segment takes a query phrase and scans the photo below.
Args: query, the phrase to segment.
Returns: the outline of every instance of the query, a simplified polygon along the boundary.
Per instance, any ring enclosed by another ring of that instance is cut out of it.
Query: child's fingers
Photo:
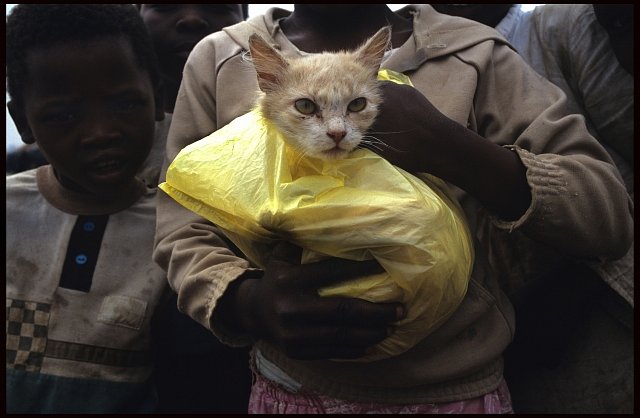
[[[299,306],[296,312],[295,321],[304,324],[336,324],[336,326],[353,327],[358,327],[365,329],[383,328],[403,318],[405,314],[403,306],[399,303],[373,303],[361,299],[341,297],[320,297],[314,300],[308,300],[304,306]]]
[[[330,258],[316,262],[300,265],[302,249],[286,241],[280,241],[273,249],[269,256],[271,267],[278,264],[278,280],[282,285],[284,281],[297,288],[313,290],[352,279],[381,273],[385,271],[376,260],[357,261],[335,258]]]

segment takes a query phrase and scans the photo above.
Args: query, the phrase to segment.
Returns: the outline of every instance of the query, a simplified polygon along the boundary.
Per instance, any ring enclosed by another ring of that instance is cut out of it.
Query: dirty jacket
[[[141,181],[111,202],[96,201],[62,187],[56,179],[51,166],[48,165],[7,177],[6,194],[6,323],[6,404],[8,413],[149,413],[155,410],[157,397],[151,377],[154,365],[150,329],[151,317],[168,290],[165,272],[152,262],[156,189],[145,188]]]
[[[626,252],[632,237],[630,206],[625,188],[606,151],[588,133],[580,116],[566,116],[564,94],[532,71],[494,29],[466,20],[438,14],[428,5],[406,7],[398,12],[414,20],[414,34],[382,63],[382,67],[407,74],[415,85],[442,113],[492,142],[513,148],[525,165],[532,196],[531,205],[521,218],[510,223],[490,216],[473,197],[450,185],[466,214],[473,234],[480,218],[489,218],[499,229],[518,230],[573,257],[618,257]],[[484,248],[476,242],[476,259],[469,289],[460,307],[441,327],[403,355],[371,363],[292,360],[268,343],[224,329],[215,316],[216,304],[230,283],[251,267],[247,261],[235,255],[216,227],[159,193],[155,260],[168,271],[169,282],[179,295],[179,308],[213,331],[227,345],[254,344],[264,356],[307,389],[348,400],[399,403],[447,402],[480,396],[496,388],[502,378],[502,352],[512,339],[515,327],[513,310],[488,266]],[[187,62],[168,138],[166,166],[183,147],[206,136],[252,108],[259,89],[252,64],[245,59],[250,34],[257,31],[288,56],[305,55],[282,34],[277,21],[290,12],[272,8],[266,13],[211,35],[197,45]]]

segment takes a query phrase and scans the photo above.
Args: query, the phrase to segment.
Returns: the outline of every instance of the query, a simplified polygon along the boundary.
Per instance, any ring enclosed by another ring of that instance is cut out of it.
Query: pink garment
[[[391,414],[449,414],[453,413],[470,414],[509,414],[513,413],[509,391],[504,379],[496,390],[476,398],[460,401],[444,403],[398,405],[392,404],[352,402],[334,398],[306,393],[293,393],[284,389],[260,375],[256,374],[250,397],[248,411],[253,414],[360,414],[364,413]]]

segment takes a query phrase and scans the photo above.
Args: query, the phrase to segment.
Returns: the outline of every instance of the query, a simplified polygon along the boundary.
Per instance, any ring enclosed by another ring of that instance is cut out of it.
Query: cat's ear
[[[381,63],[385,53],[389,47],[391,36],[391,26],[387,26],[382,28],[368,40],[359,48],[355,52],[361,62],[374,69],[377,74]]]
[[[288,66],[287,61],[259,35],[254,33],[249,37],[249,44],[252,61],[256,70],[260,89],[265,92],[271,91],[277,88],[282,78],[282,75]]]

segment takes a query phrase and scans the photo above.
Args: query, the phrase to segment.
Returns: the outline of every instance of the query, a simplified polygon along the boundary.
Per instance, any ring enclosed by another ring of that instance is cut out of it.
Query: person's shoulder
[[[546,4],[534,8],[530,13],[532,19],[540,29],[539,31],[546,30],[550,28],[555,28],[562,31],[570,30],[576,25],[583,25],[595,20],[595,15],[591,4]]]
[[[430,32],[436,33],[472,29],[480,30],[482,33],[488,29],[492,34],[496,29],[471,19],[437,12],[432,6],[426,4],[419,4],[400,10],[405,14],[415,15],[414,22],[421,26],[428,26]]]
[[[38,187],[36,174],[39,168],[37,168],[6,176],[6,206],[7,218],[15,216],[29,216],[34,206],[42,204],[43,198]]]
[[[223,28],[222,31],[226,36],[245,50],[249,50],[248,38],[255,33],[259,34],[265,39],[271,39],[276,27],[278,19],[285,16],[290,12],[275,8],[271,8],[265,14],[255,16],[245,21]]]
[[[224,61],[230,57],[243,51],[243,47],[240,42],[224,30],[222,30],[209,34],[196,44],[188,58],[188,62],[190,61],[194,62],[206,59],[214,58],[216,62]]]
[[[494,28],[470,19],[439,13],[428,4],[413,5],[410,12],[417,15],[414,21],[414,31],[418,44],[425,43],[428,48],[442,50],[439,54],[456,52],[487,41],[508,44],[504,36]],[[434,54],[436,50],[432,50],[429,55]]]
[[[206,55],[215,54],[217,62],[226,58],[237,54],[249,50],[248,41],[249,37],[254,33],[258,33],[266,39],[270,39],[276,25],[276,21],[290,12],[276,8],[272,8],[263,15],[258,15],[224,28],[219,31],[209,34],[198,43],[190,56]]]
[[[38,168],[32,169],[13,174],[6,175],[6,189],[7,193],[17,191],[37,190],[37,186],[36,173]]]
[[[536,7],[530,14],[531,26],[537,37],[548,51],[555,51],[554,54],[562,53],[572,57],[581,54],[589,55],[603,49],[597,46],[603,43],[608,46],[609,40],[601,26],[598,22],[592,4],[546,4]]]
[[[545,16],[559,16],[563,17],[570,16],[579,16],[585,14],[593,13],[593,6],[590,4],[546,4],[535,7],[531,12],[532,15]]]

